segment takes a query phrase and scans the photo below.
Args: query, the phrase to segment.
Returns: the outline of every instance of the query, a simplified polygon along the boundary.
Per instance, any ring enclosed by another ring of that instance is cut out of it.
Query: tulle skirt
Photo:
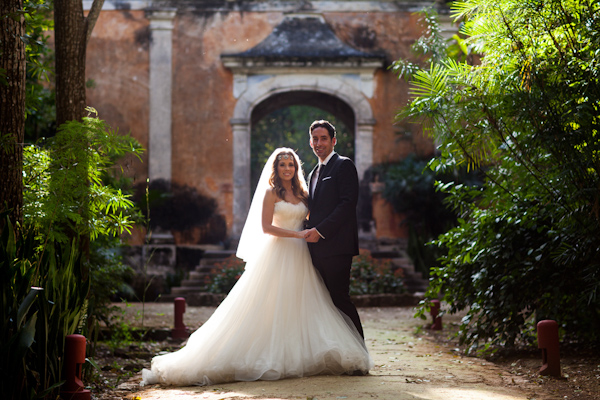
[[[177,386],[204,385],[235,381],[272,380],[321,374],[341,374],[357,370],[368,371],[373,364],[363,340],[350,320],[335,307],[325,286],[313,266],[306,244],[303,239],[271,237],[260,250],[260,255],[246,269],[237,283],[209,320],[191,335],[185,347],[175,352],[153,358],[150,370],[144,370],[142,384],[158,383]]]

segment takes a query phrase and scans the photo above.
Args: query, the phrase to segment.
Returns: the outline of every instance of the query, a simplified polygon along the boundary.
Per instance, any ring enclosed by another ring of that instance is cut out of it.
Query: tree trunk
[[[23,0],[1,0],[0,5],[0,165],[0,212],[9,210],[12,223],[22,223],[23,186],[22,179],[23,147],[25,124],[25,91],[26,71],[25,44],[21,38],[25,33],[25,20],[21,13],[17,13],[23,9]],[[0,221],[0,230],[1,232],[4,221]]]
[[[85,114],[86,101],[85,82],[86,49],[87,39],[86,19],[83,14],[82,0],[54,0],[55,47],[56,105],[56,123],[57,127],[68,121],[75,120],[80,121]]]
[[[86,63],[86,52],[87,44],[105,0],[95,0],[86,18],[83,12],[83,4],[81,0],[54,0],[55,46],[56,106],[57,127],[68,121],[81,119],[85,115],[86,99],[86,79],[85,75]]]
[[[56,103],[56,124],[59,129],[62,124],[69,121],[81,121],[86,114],[86,79],[85,75],[86,63],[86,50],[88,41],[103,4],[105,0],[94,0],[87,18],[83,12],[83,4],[81,0],[54,0],[55,49]],[[89,235],[80,238],[80,249],[84,254],[89,255]],[[87,217],[87,196],[83,195],[80,199],[80,213],[85,220]],[[87,163],[87,160],[72,160],[81,163]],[[72,237],[78,236],[73,232]],[[60,185],[62,182],[54,182]]]

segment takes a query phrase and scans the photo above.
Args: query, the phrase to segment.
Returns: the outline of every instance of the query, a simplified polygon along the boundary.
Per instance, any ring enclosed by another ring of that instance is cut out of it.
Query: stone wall
[[[160,2],[173,12],[171,38],[172,73],[170,82],[171,100],[152,94],[150,72],[152,35],[150,18],[153,14],[151,1],[107,2],[94,29],[87,51],[87,77],[94,82],[88,91],[88,104],[96,108],[101,118],[122,132],[130,132],[146,149],[150,148],[150,120],[154,117],[156,123],[164,123],[163,110],[150,107],[152,102],[162,101],[171,107],[170,139],[170,176],[174,182],[193,186],[217,199],[221,213],[225,216],[228,228],[232,229],[234,204],[233,181],[234,148],[231,120],[238,100],[234,95],[234,75],[221,61],[221,55],[245,51],[260,43],[288,13],[301,11],[320,14],[342,41],[355,48],[367,52],[383,52],[386,56],[386,64],[399,58],[412,58],[409,47],[422,33],[413,12],[431,3],[427,2],[368,1],[282,2],[275,1],[229,2],[180,1]],[[435,151],[431,141],[423,137],[418,126],[411,124],[394,124],[394,117],[400,107],[408,102],[408,86],[391,72],[382,67],[373,74],[373,95],[366,98],[371,108],[374,120],[372,131],[372,163],[378,163],[399,160],[411,153],[430,155]],[[126,170],[136,183],[144,182],[149,175],[150,158],[169,150],[166,146],[144,154],[142,163],[134,159],[123,162]],[[137,235],[133,242],[139,242],[144,235]],[[299,4],[311,8],[298,10]],[[168,79],[162,76],[153,79]]]

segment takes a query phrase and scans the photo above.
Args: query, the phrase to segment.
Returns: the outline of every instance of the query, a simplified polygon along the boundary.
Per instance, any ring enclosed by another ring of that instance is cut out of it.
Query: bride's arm
[[[273,225],[272,222],[273,221],[274,209],[275,204],[278,199],[277,196],[272,188],[271,188],[266,191],[265,196],[263,201],[262,218],[262,227],[264,233],[279,237],[283,237],[304,238],[302,232],[298,232],[281,228]]]

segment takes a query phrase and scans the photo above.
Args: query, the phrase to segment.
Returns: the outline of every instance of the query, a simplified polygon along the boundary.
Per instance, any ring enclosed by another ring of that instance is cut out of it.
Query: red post
[[[441,307],[440,302],[439,300],[432,300],[431,302],[430,313],[431,317],[432,315],[432,324],[429,329],[436,330],[442,330],[442,317],[438,316]]]
[[[550,320],[543,320],[538,322],[537,326],[538,342],[538,348],[542,349],[542,366],[539,371],[540,375],[548,375],[556,377],[561,377],[560,362],[559,346],[558,325],[556,321]]]
[[[184,339],[188,337],[189,333],[186,327],[183,322],[183,315],[185,312],[185,298],[179,297],[174,299],[174,315],[175,321],[174,328],[171,332],[171,337],[175,339]]]
[[[82,366],[85,362],[86,344],[86,338],[81,335],[76,334],[72,335],[67,335],[65,341],[64,366],[63,364],[65,382],[60,393],[60,397],[64,400],[91,400],[91,391],[84,388],[82,380]]]

